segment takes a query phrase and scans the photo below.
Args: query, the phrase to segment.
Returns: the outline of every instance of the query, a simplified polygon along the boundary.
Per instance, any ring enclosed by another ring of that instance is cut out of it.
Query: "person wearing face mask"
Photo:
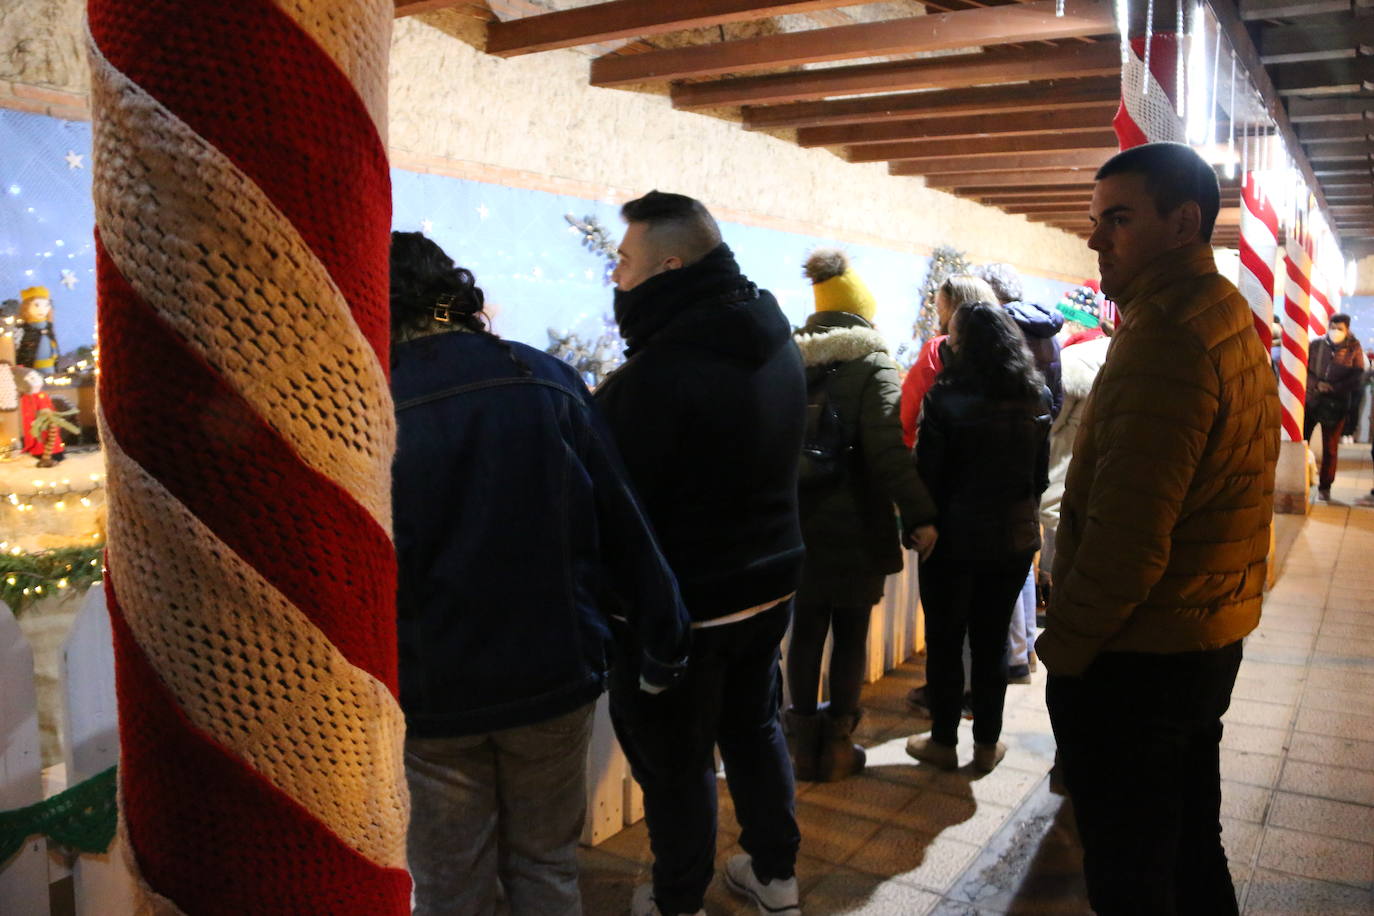
[[[714,746],[720,749],[745,851],[726,862],[726,884],[771,915],[799,916],[798,892],[794,869],[800,838],[795,815],[793,774],[780,721],[781,677],[779,648],[801,578],[804,549],[798,508],[798,481],[806,416],[807,386],[800,353],[774,296],[747,280],[705,206],[690,197],[653,191],[621,208],[627,226],[614,272],[616,321],[627,345],[627,361],[599,387],[596,396],[678,582],[692,621],[693,643],[682,687],[658,697],[639,691],[632,664],[620,666],[612,678],[610,715],[635,777],[644,790],[645,815],[655,859],[651,883],[635,889],[631,912],[637,916],[699,913],[713,874],[717,819]]]
[[[1319,424],[1322,432],[1322,448],[1318,486],[1319,499],[1329,500],[1331,487],[1336,474],[1339,446],[1350,408],[1350,401],[1360,384],[1365,366],[1364,352],[1357,338],[1349,333],[1350,316],[1342,313],[1331,316],[1326,334],[1309,343],[1304,439],[1310,440],[1314,430]]]

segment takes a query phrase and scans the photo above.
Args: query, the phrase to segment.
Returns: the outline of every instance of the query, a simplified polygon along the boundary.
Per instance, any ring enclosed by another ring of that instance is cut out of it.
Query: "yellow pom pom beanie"
[[[857,315],[872,323],[876,313],[876,301],[867,286],[855,271],[849,268],[848,261],[844,253],[836,249],[818,249],[809,256],[804,266],[804,273],[812,282],[816,311],[842,311]]]

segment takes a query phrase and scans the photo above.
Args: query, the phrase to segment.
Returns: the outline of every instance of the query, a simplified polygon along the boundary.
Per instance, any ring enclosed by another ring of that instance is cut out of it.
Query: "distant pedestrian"
[[[1308,350],[1306,401],[1304,417],[1304,438],[1309,441],[1316,426],[1321,427],[1322,437],[1318,493],[1320,499],[1329,501],[1331,488],[1336,474],[1340,445],[1350,411],[1350,402],[1357,393],[1362,380],[1365,367],[1364,351],[1358,339],[1349,333],[1350,316],[1340,312],[1329,319],[1327,333],[1310,342]]]

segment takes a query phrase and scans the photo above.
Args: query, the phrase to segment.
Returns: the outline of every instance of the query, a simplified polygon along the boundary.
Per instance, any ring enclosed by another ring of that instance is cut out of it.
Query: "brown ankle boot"
[[[861,772],[866,765],[866,752],[862,747],[852,742],[852,735],[861,717],[861,710],[839,716],[832,715],[827,706],[819,717],[821,721],[820,749],[816,777],[818,781],[836,781]]]

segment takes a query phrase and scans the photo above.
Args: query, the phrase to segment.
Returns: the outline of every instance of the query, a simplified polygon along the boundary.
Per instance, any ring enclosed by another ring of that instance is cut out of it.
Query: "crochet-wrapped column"
[[[1279,392],[1282,411],[1283,438],[1286,442],[1303,442],[1304,414],[1307,374],[1307,360],[1312,258],[1311,244],[1304,213],[1300,212],[1299,217],[1289,229],[1286,240],[1284,312],[1282,324],[1282,351],[1279,375]]]
[[[1272,200],[1260,186],[1260,176],[1254,172],[1247,172],[1243,178],[1239,254],[1241,268],[1238,287],[1249,303],[1254,315],[1257,331],[1264,346],[1268,350],[1272,341],[1271,326],[1274,314],[1274,266],[1277,255],[1278,217]]]
[[[390,531],[389,468],[395,435],[386,373],[390,188],[383,133],[392,0],[88,0],[104,438],[109,474],[108,596],[114,630],[121,729],[121,825],[146,906],[155,912],[393,914],[409,912],[404,843],[407,803],[402,762],[403,721],[395,696],[394,557]]]

